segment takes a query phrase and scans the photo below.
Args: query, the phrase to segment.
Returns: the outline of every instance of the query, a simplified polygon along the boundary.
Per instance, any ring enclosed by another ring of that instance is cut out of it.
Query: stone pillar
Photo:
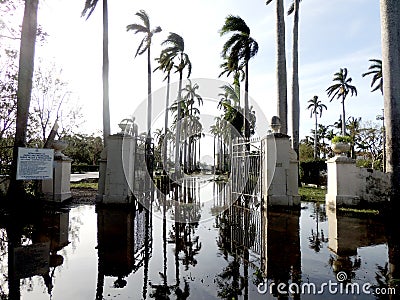
[[[135,144],[135,138],[129,135],[116,134],[109,136],[107,150],[107,160],[106,165],[104,187],[101,187],[104,191],[103,197],[98,197],[101,202],[106,204],[109,203],[113,203],[124,204],[131,203],[133,192],[132,190],[134,177]]]
[[[281,133],[273,133],[265,137],[262,141],[262,145],[264,153],[263,165],[263,194],[267,205],[293,206],[300,204],[300,198],[298,194],[298,166],[297,155],[290,145],[289,136]]]
[[[61,202],[68,199],[72,197],[70,189],[71,165],[72,160],[66,156],[62,155],[63,156],[55,156],[54,161],[53,175],[53,179],[45,180],[42,181],[42,191],[46,200],[50,201]],[[53,191],[53,186],[54,188],[54,194]]]
[[[355,160],[344,156],[335,156],[327,161],[328,179],[328,188],[326,196],[326,205],[331,207],[342,206],[354,206],[359,204],[361,198],[356,194],[361,185],[359,173]]]

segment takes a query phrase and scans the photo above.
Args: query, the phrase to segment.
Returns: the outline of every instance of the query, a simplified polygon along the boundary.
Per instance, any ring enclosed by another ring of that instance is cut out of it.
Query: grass
[[[317,188],[313,187],[299,187],[299,194],[301,198],[301,201],[321,202],[324,202],[325,200],[326,189]]]
[[[73,182],[75,183],[71,183],[71,188],[80,189],[93,189],[97,190],[98,188],[98,183],[96,182]]]
[[[347,208],[342,207],[338,209],[340,210],[338,211],[347,212],[363,214],[369,214],[378,215],[380,213],[379,210],[369,209],[365,209]]]

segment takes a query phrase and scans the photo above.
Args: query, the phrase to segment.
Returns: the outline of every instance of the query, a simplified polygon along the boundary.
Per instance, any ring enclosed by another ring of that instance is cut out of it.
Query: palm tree
[[[177,101],[178,105],[177,110],[177,114],[178,118],[176,126],[176,136],[175,159],[175,177],[178,178],[180,177],[180,140],[181,122],[179,121],[181,116],[181,100],[182,84],[183,72],[186,67],[188,71],[187,77],[189,78],[191,73],[192,66],[189,57],[187,53],[185,53],[184,40],[180,35],[171,32],[167,38],[162,44],[168,46],[161,51],[161,56],[165,55],[165,59],[171,61],[177,61],[174,65],[179,75],[178,97]]]
[[[355,146],[357,138],[357,137],[359,134],[360,133],[361,117],[358,118],[354,117],[349,117],[347,121],[347,127],[349,130],[349,135],[351,139],[350,147],[352,148],[350,150],[351,156],[354,160],[356,157],[355,150]]]
[[[249,73],[249,60],[257,54],[258,50],[258,44],[250,35],[250,29],[245,22],[245,21],[238,16],[229,15],[225,20],[224,24],[220,31],[220,35],[222,36],[226,34],[232,34],[229,39],[224,43],[221,55],[224,59],[226,59],[231,66],[244,66],[245,70],[245,97],[244,102],[245,118],[244,122],[245,132],[245,138],[250,138],[249,110],[248,95]]]
[[[292,61],[293,64],[292,69],[292,124],[292,146],[299,157],[299,117],[300,113],[299,94],[299,86],[298,63],[298,38],[299,16],[299,2],[302,0],[293,0],[293,1],[288,11],[288,15],[294,13],[293,38]]]
[[[32,88],[32,80],[34,68],[35,45],[36,41],[37,22],[38,0],[26,0],[22,25],[20,50],[18,80],[17,101],[16,130],[13,149],[13,160],[12,164],[10,185],[8,191],[8,196],[24,196],[25,192],[21,181],[16,180],[17,169],[18,147],[26,147],[26,139],[28,118]]]
[[[103,92],[103,139],[104,147],[108,146],[107,145],[107,139],[110,134],[110,120],[109,97],[109,68],[108,45],[108,4],[107,0],[103,0],[103,9],[102,13],[103,21],[103,65],[102,70]],[[87,20],[91,15],[96,7],[98,0],[86,0],[84,8],[81,15],[83,16],[87,15]]]
[[[334,74],[333,82],[338,82],[333,84],[333,85],[326,89],[328,97],[331,97],[330,101],[332,101],[336,96],[339,100],[341,97],[342,109],[342,136],[346,135],[345,116],[345,99],[350,92],[352,97],[355,94],[357,97],[357,90],[355,86],[351,85],[352,79],[351,77],[347,78],[348,73],[346,68],[340,68],[340,71]]]
[[[151,66],[151,44],[153,35],[162,31],[160,25],[153,29],[151,29],[149,17],[147,13],[143,10],[141,10],[134,15],[139,17],[144,24],[131,24],[126,27],[127,31],[134,30],[135,34],[140,33],[144,33],[145,35],[142,40],[137,49],[135,56],[141,55],[147,51],[147,61],[148,83],[148,91],[147,114],[147,130],[148,138],[151,138],[151,129],[152,107],[152,99],[151,92],[152,94],[151,84],[151,75],[152,71]]]
[[[199,121],[199,117],[194,116],[200,113],[199,109],[192,106],[196,103],[196,99],[199,106],[203,104],[203,100],[201,96],[197,92],[199,86],[196,82],[193,86],[189,78],[188,83],[183,90],[185,93],[183,100],[186,104],[188,111],[187,116],[189,120],[188,125],[189,125],[188,129],[190,130],[188,138],[189,138],[189,142],[187,146],[189,148],[185,157],[189,163],[185,162],[186,166],[186,170],[188,168],[189,172],[193,172],[193,153],[196,157],[195,145],[192,144],[196,142],[196,138],[200,132],[198,130],[203,129]]]
[[[368,75],[373,75],[371,82],[371,88],[372,88],[371,92],[373,92],[379,89],[383,95],[383,88],[382,67],[382,60],[378,59],[370,59],[371,64],[368,69],[369,71],[365,73],[362,74],[362,78]]]
[[[281,125],[281,133],[287,134],[287,79],[286,64],[285,41],[285,32],[284,9],[283,0],[276,0],[277,34],[277,93],[277,97],[278,115],[280,119]],[[267,0],[266,3],[267,5],[273,1],[271,0]]]
[[[382,43],[382,53],[383,87],[386,137],[386,166],[387,170],[390,174],[393,196],[400,194],[400,122],[400,108],[398,104],[400,100],[399,80],[400,76],[400,58],[399,54],[400,44],[400,13],[398,1],[392,0],[380,0]]]
[[[172,59],[171,61],[165,53],[161,54],[159,58],[156,58],[156,60],[159,64],[159,66],[153,71],[160,70],[167,74],[163,80],[167,79],[166,104],[165,105],[165,120],[164,127],[165,131],[164,135],[167,136],[168,129],[169,109],[170,86],[170,74],[172,69],[174,65]],[[164,165],[164,175],[166,171],[165,167],[167,164],[167,144],[168,143],[164,142],[162,151],[162,155],[161,159]]]
[[[225,75],[228,77],[233,73],[233,84],[236,94],[239,95],[239,101],[240,99],[240,81],[243,81],[245,78],[245,72],[243,69],[243,65],[238,65],[237,63],[239,62],[234,62],[231,60],[227,59],[219,66],[222,70],[218,77],[222,77],[220,76]]]
[[[314,96],[313,98],[308,101],[308,103],[310,103],[307,108],[311,111],[310,117],[315,116],[315,130],[314,135],[315,133],[314,140],[314,159],[317,159],[317,144],[318,124],[318,114],[321,118],[323,109],[327,109],[326,105],[321,102],[323,101],[318,100],[318,96]]]

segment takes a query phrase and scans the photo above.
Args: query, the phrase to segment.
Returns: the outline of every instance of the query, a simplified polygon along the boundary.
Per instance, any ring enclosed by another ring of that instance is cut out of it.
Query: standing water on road
[[[400,237],[398,228],[380,216],[330,211],[320,203],[302,202],[301,208],[288,210],[267,207],[263,208],[259,200],[240,199],[232,204],[229,184],[213,181],[208,177],[188,177],[178,195],[155,193],[150,212],[138,203],[129,207],[81,205],[58,209],[47,209],[40,214],[17,222],[10,217],[0,221],[0,299],[158,299],[271,299],[278,298],[313,299],[339,298],[350,299],[395,299],[396,295],[373,295],[394,293],[399,281],[400,255]],[[174,198],[186,205],[178,207]]]

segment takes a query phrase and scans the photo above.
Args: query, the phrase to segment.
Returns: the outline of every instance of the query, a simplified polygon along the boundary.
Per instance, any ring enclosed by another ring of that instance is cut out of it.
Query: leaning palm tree
[[[280,119],[281,125],[281,133],[287,134],[287,81],[286,62],[285,39],[285,32],[284,9],[283,0],[276,0],[276,4],[277,30],[277,91],[277,97],[278,115]],[[270,4],[273,0],[266,0],[266,5]]]
[[[168,129],[169,111],[170,86],[170,77],[171,71],[174,65],[172,60],[168,58],[168,56],[164,53],[165,54],[161,54],[159,58],[156,58],[156,60],[159,64],[159,66],[153,71],[160,70],[167,74],[166,75],[164,79],[168,80],[167,81],[166,100],[165,108],[165,112],[164,129],[165,130],[164,135],[167,136]],[[164,142],[162,152],[162,156],[161,158],[164,165],[164,175],[166,171],[166,169],[165,168],[167,164],[167,144],[168,143]]]
[[[247,25],[244,20],[237,16],[228,15],[225,20],[224,24],[220,31],[220,35],[222,36],[226,34],[232,34],[229,39],[224,43],[221,55],[224,59],[227,59],[229,63],[235,66],[243,65],[245,69],[245,97],[244,102],[245,116],[244,125],[245,139],[250,137],[249,108],[248,92],[249,76],[249,60],[257,54],[258,50],[258,44],[250,35],[250,29]]]
[[[371,64],[368,69],[369,71],[361,75],[364,77],[368,75],[372,75],[371,86],[372,89],[371,92],[377,91],[379,89],[383,95],[383,88],[382,67],[382,60],[378,59],[370,59]]]
[[[172,61],[177,61],[173,63],[176,69],[179,74],[179,78],[177,106],[177,112],[176,135],[175,158],[175,176],[177,180],[180,176],[180,144],[181,124],[180,120],[181,114],[181,102],[182,84],[183,72],[186,68],[188,72],[187,76],[189,79],[191,72],[192,66],[191,62],[187,53],[185,53],[184,40],[180,35],[171,32],[167,38],[162,44],[168,47],[162,50],[161,56],[165,55],[165,59]]]
[[[148,139],[151,138],[151,129],[152,107],[152,99],[151,92],[152,94],[151,83],[151,75],[152,71],[151,66],[151,46],[152,38],[155,33],[159,33],[162,30],[160,26],[158,26],[153,29],[151,29],[149,17],[147,13],[143,10],[141,10],[134,15],[139,17],[144,24],[131,24],[126,27],[127,31],[134,30],[135,34],[140,33],[144,33],[145,36],[143,38],[137,49],[135,56],[141,55],[147,51],[147,64],[148,86],[148,91],[147,114],[147,129]]]
[[[103,18],[103,65],[102,69],[103,91],[103,139],[104,147],[108,146],[107,145],[107,139],[110,134],[110,120],[109,97],[109,67],[108,44],[108,4],[107,0],[103,0],[103,12],[102,10]],[[86,20],[91,16],[99,0],[85,0],[85,6],[82,12],[82,16],[87,16]]]
[[[334,74],[333,82],[335,82],[333,85],[326,89],[328,97],[331,97],[330,102],[336,97],[337,99],[341,99],[342,107],[342,135],[346,135],[345,116],[345,100],[350,92],[351,96],[356,95],[357,97],[357,90],[355,86],[351,85],[352,79],[351,77],[347,78],[348,73],[347,68],[340,68],[340,71]]]
[[[31,96],[32,88],[32,80],[34,68],[34,63],[37,23],[38,0],[32,0],[28,1],[25,1],[24,13],[22,25],[20,50],[18,80],[17,103],[16,128],[13,150],[13,157],[8,196],[24,196],[25,192],[22,182],[16,180],[17,169],[18,147],[26,147],[26,140],[28,119]],[[13,198],[9,197],[9,199],[22,199],[22,197]]]
[[[398,120],[400,120],[400,108],[398,104],[400,100],[399,80],[400,76],[400,58],[399,54],[400,44],[400,12],[397,0],[380,0],[382,43],[382,55],[384,110],[385,114],[386,152],[386,162],[387,172],[390,173],[390,177],[392,188],[392,193],[393,197],[400,195],[400,125]]]
[[[318,114],[321,118],[323,109],[327,109],[326,105],[321,102],[323,101],[319,100],[318,101],[318,96],[314,96],[313,98],[308,101],[308,103],[310,103],[307,108],[311,111],[310,117],[315,116],[315,122],[314,141],[314,159],[317,159],[317,149],[318,121]]]
[[[299,157],[299,117],[300,113],[299,94],[299,86],[298,63],[298,38],[299,16],[299,2],[302,0],[294,0],[288,10],[288,15],[294,13],[293,38],[292,61],[292,106],[292,146]]]

